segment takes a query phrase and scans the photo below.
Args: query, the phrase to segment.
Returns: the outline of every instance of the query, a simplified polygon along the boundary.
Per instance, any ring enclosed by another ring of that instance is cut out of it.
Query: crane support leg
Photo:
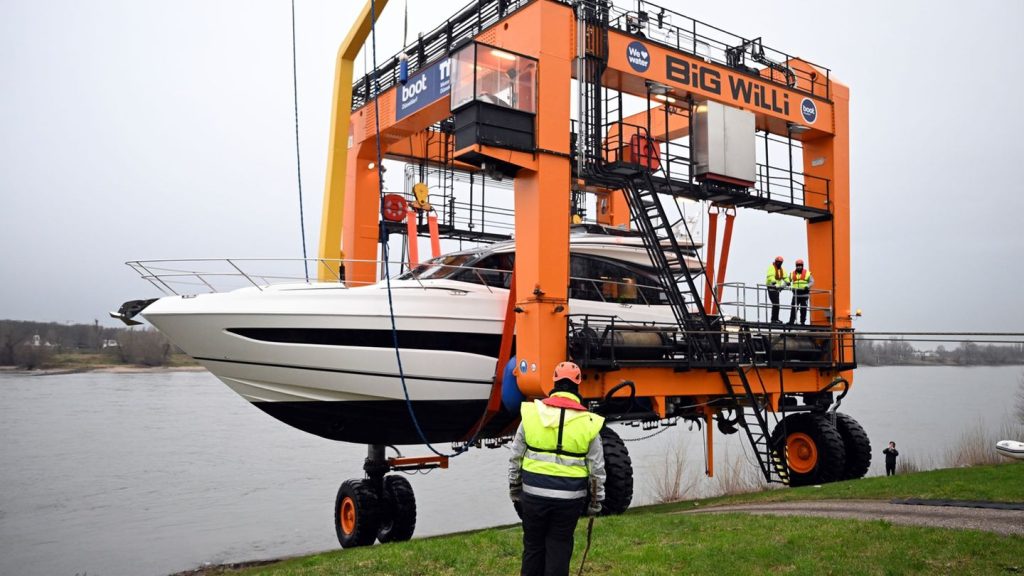
[[[335,71],[333,104],[331,112],[331,128],[329,134],[328,157],[319,249],[318,277],[320,281],[330,281],[337,278],[326,260],[336,260],[344,257],[342,250],[342,224],[346,206],[345,194],[347,179],[351,111],[354,61],[371,30],[371,1],[375,2],[376,17],[386,6],[389,0],[368,0],[338,50]]]

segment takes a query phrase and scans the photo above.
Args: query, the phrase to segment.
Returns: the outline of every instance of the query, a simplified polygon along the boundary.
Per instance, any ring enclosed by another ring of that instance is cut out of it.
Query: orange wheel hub
[[[818,459],[818,453],[816,444],[810,436],[801,432],[789,434],[786,444],[788,464],[792,471],[797,473],[804,474],[811,472],[816,466]]]
[[[345,497],[342,503],[340,514],[340,519],[342,530],[347,534],[351,534],[354,532],[356,523],[356,510],[355,505],[351,497]]]

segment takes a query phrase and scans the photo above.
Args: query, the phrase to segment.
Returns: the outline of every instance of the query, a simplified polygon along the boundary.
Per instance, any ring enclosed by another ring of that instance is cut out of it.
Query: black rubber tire
[[[339,543],[344,548],[372,545],[376,539],[379,525],[379,504],[377,496],[370,486],[368,481],[360,479],[350,479],[342,483],[338,491],[335,505],[334,522]],[[342,520],[342,508],[346,499],[350,500],[354,508],[354,525],[350,531],[345,530]]]
[[[852,417],[843,413],[835,413],[836,419],[836,426],[844,444],[846,456],[843,479],[858,479],[865,476],[870,466],[872,458],[872,452],[869,437],[861,425]]]
[[[417,513],[414,491],[406,478],[394,475],[387,475],[383,480],[383,497],[380,509],[380,522],[376,538],[382,543],[407,541],[411,539],[415,529]]]
[[[613,515],[622,514],[629,506],[632,500],[633,492],[633,472],[631,460],[624,442],[620,438],[615,431],[606,426],[600,432],[603,448],[606,475],[605,494],[601,515]]]
[[[829,417],[822,415],[807,413],[799,413],[786,416],[772,433],[772,445],[784,450],[786,443],[783,433],[788,437],[796,433],[806,434],[813,442],[818,455],[814,467],[803,473],[797,472],[789,465],[788,456],[786,462],[790,486],[794,487],[829,483],[842,480],[845,467],[845,449],[841,436]]]

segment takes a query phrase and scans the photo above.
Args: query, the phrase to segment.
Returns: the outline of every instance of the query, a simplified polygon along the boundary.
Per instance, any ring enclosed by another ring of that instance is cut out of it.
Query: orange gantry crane
[[[870,443],[857,421],[835,410],[850,388],[856,363],[850,303],[849,91],[824,68],[645,1],[619,8],[604,0],[478,0],[360,79],[352,80],[352,62],[387,0],[370,2],[339,52],[319,257],[344,261],[344,282],[355,285],[378,282],[382,230],[389,230],[379,168],[380,157],[514,181],[515,270],[502,356],[498,360],[489,418],[506,409],[498,401],[502,387],[514,386],[525,399],[545,396],[555,364],[572,357],[585,371],[581,394],[611,421],[640,422],[651,428],[685,418],[706,424],[709,457],[712,453],[711,425],[726,433],[744,431],[755,450],[764,479],[794,485],[863,477],[870,463]],[[642,326],[617,324],[615,319],[574,316],[570,298],[570,228],[592,204],[594,224],[641,234],[664,296],[665,322]],[[768,321],[763,288],[724,282],[737,207],[788,215],[806,221],[807,255],[817,283],[810,293],[810,324],[794,329]],[[687,222],[672,215],[679,198],[706,202],[712,207],[702,272],[688,269]],[[611,512],[629,506],[631,471],[628,485],[610,486]],[[515,333],[513,378],[502,378],[511,348],[512,327]],[[464,238],[453,220],[441,226],[448,238]],[[716,228],[721,216],[726,220],[721,247]],[[321,268],[321,280],[334,279],[335,271]],[[619,439],[610,432],[605,441],[619,449]],[[355,522],[350,504],[348,524]]]

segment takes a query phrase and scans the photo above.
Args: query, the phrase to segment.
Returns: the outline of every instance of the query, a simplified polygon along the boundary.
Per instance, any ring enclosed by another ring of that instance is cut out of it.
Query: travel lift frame
[[[713,475],[713,420],[724,434],[745,430],[766,481],[797,485],[864,476],[870,461],[870,445],[860,425],[835,409],[850,387],[856,363],[850,303],[849,154],[849,91],[823,68],[789,56],[770,58],[758,38],[724,46],[725,63],[703,54],[712,44],[698,33],[698,22],[646,2],[637,2],[635,11],[617,13],[603,0],[478,0],[355,84],[352,64],[387,0],[368,1],[338,53],[319,254],[320,262],[342,259],[346,284],[376,284],[382,228],[382,192],[378,169],[378,144],[383,157],[437,164],[440,157],[456,168],[514,177],[515,270],[494,386],[478,430],[501,410],[502,375],[515,338],[515,383],[526,399],[545,397],[555,365],[570,357],[583,367],[582,397],[611,421],[641,421],[647,427],[670,425],[679,416],[707,426],[708,476]],[[830,300],[810,308],[811,325],[798,331],[724,316],[713,283],[718,205],[727,217],[716,286],[722,291],[736,206],[805,218],[809,262]],[[572,317],[569,308],[569,237],[573,192],[595,193],[599,224],[640,230],[674,318],[666,326],[616,327],[614,320]],[[693,153],[673,163],[671,149],[690,134],[693,116],[714,103],[752,116],[757,131],[788,143],[802,146],[802,172],[790,167],[788,194],[772,194],[770,175],[760,183],[711,172],[695,178]],[[336,504],[336,528],[343,547],[411,537],[415,505],[409,483],[387,471],[447,467],[447,457],[385,459],[383,446],[370,445],[364,468],[368,479],[343,483]],[[510,79],[518,88],[535,89],[535,107],[504,108],[480,99],[474,78],[469,104],[453,109],[447,92],[433,91],[403,113],[401,91],[444,62],[456,91],[456,56],[472,55],[473,78],[483,51],[529,63]],[[686,221],[669,219],[661,196],[706,200],[713,204],[703,300],[676,238]],[[639,332],[655,333],[663,344],[655,356],[636,359],[617,357],[614,343]],[[675,44],[642,33],[655,20],[660,27],[668,14],[692,24],[692,31],[674,26]],[[622,94],[648,99],[647,111],[622,118]],[[610,512],[623,511],[633,491],[628,457],[621,458],[628,478]],[[454,138],[437,138],[439,124],[454,116]],[[620,439],[608,429],[605,442],[626,455]],[[622,390],[630,392],[626,409],[613,410]],[[578,97],[578,120],[570,120],[572,97]],[[321,264],[320,281],[337,278]],[[803,194],[793,195],[795,174]],[[764,68],[747,67],[747,58]],[[570,77],[579,82],[574,96]]]

